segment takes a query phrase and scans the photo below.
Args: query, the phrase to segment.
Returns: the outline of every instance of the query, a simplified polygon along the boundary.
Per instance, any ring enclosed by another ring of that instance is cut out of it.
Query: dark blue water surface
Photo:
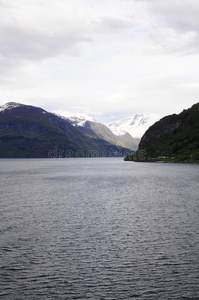
[[[120,158],[92,159],[21,159],[0,160],[0,299],[12,300],[31,299],[91,299],[95,300],[156,299],[199,299],[199,165],[179,164],[141,163],[125,162]]]

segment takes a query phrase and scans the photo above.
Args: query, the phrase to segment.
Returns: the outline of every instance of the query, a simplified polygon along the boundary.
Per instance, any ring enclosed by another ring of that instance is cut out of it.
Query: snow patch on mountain
[[[0,112],[2,112],[6,110],[8,110],[22,106],[24,106],[22,104],[13,102],[9,102],[1,106],[0,107]]]
[[[66,111],[57,111],[56,114],[62,118],[66,119],[72,123],[72,125],[77,126],[84,126],[87,121],[94,122],[98,122],[95,119],[84,113],[74,113]]]
[[[148,113],[144,113],[146,114],[136,114],[132,116],[125,119],[114,122],[108,125],[109,129],[116,135],[123,135],[127,132],[134,138],[141,138],[147,129],[156,122],[163,116],[159,114]]]

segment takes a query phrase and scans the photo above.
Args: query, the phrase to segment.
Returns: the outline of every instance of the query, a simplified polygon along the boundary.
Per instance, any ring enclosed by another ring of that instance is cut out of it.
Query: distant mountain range
[[[91,117],[85,114],[65,112],[61,115],[48,112],[41,108],[13,102],[10,102],[0,107],[0,157],[31,157],[64,156],[81,156],[92,155],[92,151],[100,156],[104,156],[125,155],[130,150],[137,150],[140,139],[147,129],[158,120],[160,119],[160,115],[150,113],[146,114],[137,114],[125,119],[112,123],[107,126],[97,121]]]
[[[0,107],[0,158],[9,157],[25,157],[79,157],[110,156],[123,156],[131,152],[123,142],[119,143],[116,136],[104,125],[92,120],[84,120],[69,118],[50,113],[40,108],[13,102],[10,102]],[[129,138],[133,140],[131,136]]]
[[[127,131],[123,131],[123,132],[119,134],[115,133],[107,126],[97,121],[91,117],[85,114],[74,114],[69,112],[65,112],[63,117],[62,115],[61,117],[66,119],[67,120],[80,131],[85,134],[93,138],[99,138],[104,140],[112,144],[114,144],[122,147],[127,148],[134,150],[136,150],[138,146],[140,139],[134,138]]]
[[[121,140],[126,135],[129,137],[130,148],[134,148],[138,146],[139,141],[147,129],[156,122],[163,116],[159,114],[148,113],[140,114],[136,114],[124,119],[117,121],[111,123],[106,126],[101,123],[100,123],[93,118],[86,114],[82,114],[78,113],[75,114],[70,112],[64,112],[60,115],[67,119],[75,126],[79,128],[85,127],[87,128],[92,127],[96,127],[102,125],[105,130],[105,126],[107,132],[109,128],[109,134],[111,135],[115,134],[115,138],[111,137],[111,140],[116,138],[116,140]],[[132,138],[130,140],[129,134]]]
[[[141,139],[138,150],[134,154],[129,156],[125,158],[125,160],[144,161],[187,162],[199,162],[199,102],[189,109],[185,110],[179,114],[174,114],[163,118],[150,127],[145,133]]]
[[[114,122],[108,125],[108,126],[115,135],[122,135],[126,133],[124,132],[128,132],[133,138],[137,139],[141,139],[141,138],[147,129],[156,122],[162,117],[162,115],[149,113],[144,113],[146,114],[136,114],[132,116],[125,119]]]

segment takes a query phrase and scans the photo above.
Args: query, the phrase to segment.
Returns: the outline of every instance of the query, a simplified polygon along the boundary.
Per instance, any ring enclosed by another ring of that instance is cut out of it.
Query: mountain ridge
[[[125,147],[134,150],[136,150],[138,145],[139,140],[138,139],[134,139],[128,132],[124,132],[122,135],[118,135],[114,134],[110,128],[104,124],[101,123],[97,121],[91,117],[85,114],[77,114],[69,113],[62,116],[62,117],[66,118],[70,123],[83,133],[91,137],[103,139],[112,144],[119,145],[125,148]]]
[[[79,130],[85,133],[91,134],[91,136],[94,134],[100,135],[101,137],[109,142],[116,144],[120,144],[133,150],[137,150],[140,140],[142,136],[148,128],[163,116],[159,114],[149,113],[135,114],[127,118],[113,122],[109,124],[103,124],[99,122],[90,116],[85,114],[76,113],[72,113],[67,111],[58,111],[58,113],[61,117],[65,118],[70,121],[72,125],[76,126]],[[102,133],[102,131],[106,132],[105,136]],[[108,129],[110,130],[108,134]]]
[[[54,156],[71,156],[76,157],[97,155],[100,156],[121,156],[130,149],[119,148],[115,145],[111,144],[104,140],[97,137],[96,138],[92,138],[84,134],[66,120],[52,113],[50,113],[41,108],[33,106],[12,102],[10,102],[0,107],[0,157],[49,157],[49,152],[52,156],[54,150]]]
[[[108,124],[108,127],[112,130],[114,134],[121,135],[125,133],[123,132],[128,132],[133,138],[137,139],[141,139],[141,138],[147,129],[153,124],[159,120],[162,116],[163,115],[151,113],[143,113],[141,114],[135,114],[127,118]]]

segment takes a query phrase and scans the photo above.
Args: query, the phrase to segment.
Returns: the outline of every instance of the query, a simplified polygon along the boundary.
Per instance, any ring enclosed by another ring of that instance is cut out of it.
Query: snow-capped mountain
[[[156,122],[159,121],[162,116],[163,115],[150,113],[146,113],[144,114],[136,114],[132,116],[125,119],[114,122],[108,125],[108,126],[112,132],[116,135],[124,135],[126,131],[127,132],[134,138],[136,138],[140,139],[148,128]]]
[[[8,111],[12,112],[12,110],[17,108],[24,109],[22,108],[26,109],[27,107],[31,108],[34,106],[22,104],[21,103],[11,102],[7,102],[7,103],[1,106],[0,107],[0,112],[3,113],[7,113]],[[39,108],[42,113],[44,114],[48,113],[44,110],[45,109]],[[38,108],[37,106],[36,108]]]
[[[96,139],[104,140],[114,145],[122,145],[127,148],[131,149],[136,150],[140,139],[148,128],[161,118],[163,116],[159,115],[150,113],[142,114],[137,114],[125,119],[112,123],[107,126],[97,121],[89,115],[82,113],[74,113],[60,110],[53,113],[57,117],[68,122],[75,127],[81,132],[87,136]],[[22,109],[28,108],[32,109],[31,107],[23,104],[13,102],[9,102],[2,106],[0,106],[0,112],[3,113],[9,112],[15,109]],[[40,108],[41,114],[47,114],[47,112]]]
[[[121,145],[124,147],[134,150],[136,150],[138,145],[139,140],[132,138],[132,136],[127,132],[125,132],[121,135],[120,133],[119,135],[114,133],[109,127],[95,120],[95,119],[88,115],[83,113],[73,113],[66,111],[56,111],[56,114],[60,117],[67,120],[68,121],[79,130],[83,133],[91,137],[96,138],[102,139],[112,144],[117,145]]]
[[[118,148],[118,143],[108,141],[114,134],[104,125],[99,123],[86,121],[81,119],[81,124],[85,122],[85,127],[75,126],[68,120],[64,117],[60,117],[53,113],[48,112],[39,107],[10,102],[0,106],[0,158],[7,158],[11,157],[16,158],[35,158],[46,157],[50,158],[65,157],[93,157],[93,155],[102,156],[109,156],[126,155],[126,152],[130,150],[120,144]]]
[[[73,125],[74,126],[84,126],[87,121],[94,122],[96,122],[96,120],[90,116],[84,113],[74,113],[67,111],[57,111],[56,113],[57,115],[70,121]]]
[[[3,112],[7,110],[10,110],[17,107],[23,106],[23,104],[13,102],[9,102],[1,106],[0,107],[0,112]]]
[[[107,140],[107,141],[117,143],[117,141],[121,141],[129,147],[133,149],[136,149],[140,139],[149,127],[159,120],[163,115],[150,113],[138,114],[133,115],[125,119],[114,122],[106,126],[98,122],[93,118],[87,114],[79,113],[73,113],[65,111],[58,111],[59,116],[68,120],[72,125],[76,127],[84,133]],[[131,137],[133,138],[131,141]]]

